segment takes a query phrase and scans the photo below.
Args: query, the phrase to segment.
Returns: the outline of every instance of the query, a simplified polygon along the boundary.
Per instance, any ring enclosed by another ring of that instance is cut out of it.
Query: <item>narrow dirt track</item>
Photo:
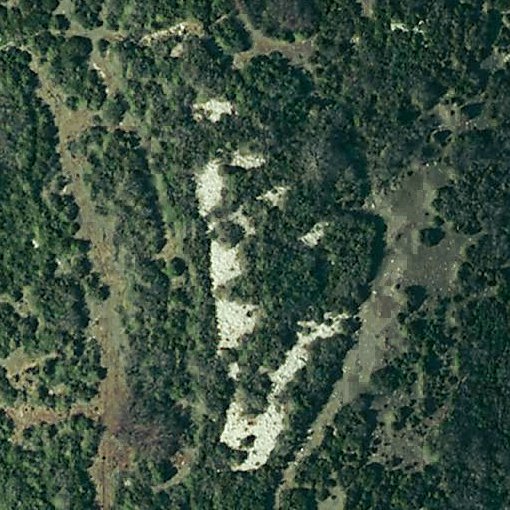
[[[81,227],[76,236],[91,241],[90,257],[94,268],[101,276],[110,289],[110,295],[104,303],[89,303],[91,320],[89,327],[89,334],[97,339],[102,349],[102,365],[108,370],[105,379],[101,382],[99,396],[89,404],[94,407],[94,413],[88,413],[96,416],[105,428],[96,459],[90,471],[96,485],[98,503],[102,509],[109,510],[114,508],[116,476],[121,469],[126,469],[132,452],[117,439],[129,401],[129,393],[125,376],[125,358],[129,348],[128,340],[121,323],[119,308],[123,304],[126,291],[122,265],[116,260],[113,244],[114,220],[97,214],[84,181],[83,168],[84,162],[72,157],[67,148],[68,142],[75,139],[91,125],[93,112],[81,110],[73,111],[64,106],[63,99],[50,81],[46,79],[44,72],[34,60],[34,70],[38,73],[41,84],[39,95],[49,106],[54,116],[59,134],[58,150],[64,175],[70,180],[66,190],[73,195],[79,208],[79,218]]]

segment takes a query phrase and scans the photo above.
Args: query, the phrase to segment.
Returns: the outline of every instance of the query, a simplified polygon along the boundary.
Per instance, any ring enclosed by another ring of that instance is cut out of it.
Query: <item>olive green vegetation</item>
[[[506,89],[510,71],[503,59],[510,41],[504,2],[442,0],[432,3],[378,0],[367,13],[356,0],[216,1],[76,0],[70,13],[57,14],[55,2],[18,2],[15,7],[0,6],[0,107],[7,124],[0,134],[1,196],[0,355],[4,358],[20,347],[35,358],[50,354],[33,370],[36,383],[27,388],[14,384],[6,371],[0,374],[0,394],[7,410],[25,403],[68,412],[72,403],[91,400],[104,373],[97,344],[86,336],[89,303],[109,296],[89,261],[90,242],[76,239],[80,213],[72,195],[64,193],[65,180],[56,150],[58,128],[47,105],[37,98],[38,76],[28,67],[34,54],[71,111],[96,113],[91,126],[68,141],[66,148],[83,166],[84,183],[98,215],[114,221],[112,253],[123,268],[127,292],[118,310],[128,340],[126,375],[131,397],[117,438],[135,451],[130,468],[120,472],[115,509],[273,509],[277,487],[280,508],[311,510],[341,487],[349,509],[502,509],[510,505],[508,470],[508,403],[509,203],[510,102]],[[471,237],[447,294],[411,280],[403,282],[397,317],[403,344],[388,353],[363,394],[338,410],[321,443],[298,464],[294,481],[281,480],[342,373],[342,362],[363,326],[356,317],[391,246],[383,219],[366,205],[373,194],[383,195],[412,171],[426,172],[436,166],[448,177],[433,198],[431,225],[412,233],[424,248],[439,246],[454,231]],[[95,508],[89,474],[102,426],[79,416],[26,429],[19,445],[8,441],[14,425],[5,413],[2,419],[2,477],[9,494],[24,494],[21,507],[8,498],[4,508]],[[270,386],[267,373],[280,365],[297,338],[299,320],[318,320],[330,310],[352,313],[341,334],[312,345],[309,361],[279,397],[288,411],[287,426],[267,464],[252,472],[231,471],[231,465],[243,456],[218,442],[236,386],[249,412],[262,412]],[[212,236],[239,247],[247,270],[223,289],[225,295],[259,304],[261,319],[237,350],[217,357],[215,316],[209,272],[209,244]],[[197,209],[194,173],[219,154],[225,161],[240,146],[264,153],[265,166],[252,172],[226,165],[221,170],[228,188],[223,203],[213,214],[221,221],[212,235]],[[252,48],[252,34],[242,21],[247,18],[263,35],[291,43],[312,37],[314,50],[305,70],[278,52],[255,56],[240,68],[233,67],[233,54]],[[214,124],[193,119],[192,102],[218,95],[234,102],[237,113]],[[201,22],[206,35],[139,43],[145,33],[165,28],[186,18]],[[90,61],[93,51],[119,63],[116,91],[110,93]],[[415,438],[428,453],[417,462],[399,454],[403,438]],[[241,207],[257,227],[251,237],[225,219]],[[324,237],[315,249],[298,241],[319,221],[327,222]],[[256,197],[275,186],[289,187],[281,209]],[[240,365],[239,382],[227,378],[227,360]],[[119,32],[109,42],[92,34],[100,28]],[[170,57],[177,40],[183,45],[181,58]],[[184,468],[178,460],[183,451],[188,456]],[[398,442],[387,447],[381,436]],[[385,423],[388,407],[395,419]]]

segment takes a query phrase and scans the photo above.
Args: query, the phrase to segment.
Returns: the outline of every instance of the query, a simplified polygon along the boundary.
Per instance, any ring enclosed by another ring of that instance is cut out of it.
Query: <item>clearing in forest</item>
[[[313,42],[313,38],[307,39],[302,41],[290,42],[269,37],[263,34],[261,30],[255,28],[251,22],[248,16],[241,0],[236,0],[236,6],[239,13],[239,17],[250,35],[254,45],[249,50],[234,54],[234,67],[241,68],[254,57],[258,55],[268,55],[274,52],[280,52],[287,58],[297,66],[301,66],[307,69],[309,68],[309,61],[314,51]]]
[[[212,238],[210,245],[210,272],[212,284],[212,291],[216,306],[216,315],[219,336],[218,351],[235,348],[243,336],[253,331],[257,320],[257,305],[249,303],[240,303],[223,297],[221,291],[224,286],[236,277],[241,275],[243,270],[240,258],[240,249],[239,245],[233,246]],[[196,194],[199,206],[199,214],[207,219],[209,232],[213,232],[219,221],[215,218],[211,217],[211,213],[222,204],[226,186],[222,172],[222,162],[218,159],[214,159],[205,165],[203,169],[196,174]],[[236,151],[229,164],[241,167],[247,170],[255,169],[265,164],[265,158],[261,155]],[[255,233],[249,218],[245,216],[241,209],[226,218],[231,222],[236,223],[242,227],[246,236]]]
[[[453,232],[448,232],[444,240],[436,246],[426,247],[419,243],[419,230],[431,225],[434,215],[432,202],[436,195],[436,190],[446,184],[448,176],[445,170],[435,167],[417,167],[396,186],[389,190],[373,194],[366,206],[369,211],[380,215],[386,223],[386,252],[376,278],[372,281],[372,294],[360,307],[359,315],[362,325],[357,334],[357,343],[347,354],[343,363],[343,376],[335,385],[328,401],[314,421],[309,438],[294,460],[288,466],[277,494],[277,505],[281,490],[293,487],[296,469],[300,462],[321,445],[326,427],[330,425],[341,407],[351,402],[363,392],[368,390],[372,374],[384,365],[386,360],[406,347],[396,316],[405,302],[404,291],[405,287],[412,284],[422,285],[433,291],[450,292],[463,248],[472,238]],[[406,444],[406,452],[398,452],[414,462],[417,455],[423,463],[423,445]]]

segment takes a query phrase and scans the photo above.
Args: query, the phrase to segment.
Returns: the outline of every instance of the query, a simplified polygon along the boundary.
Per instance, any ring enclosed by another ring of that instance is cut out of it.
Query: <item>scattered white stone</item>
[[[233,362],[229,364],[228,371],[228,375],[231,379],[236,380],[237,380],[240,370],[239,364],[237,362]]]
[[[106,75],[104,71],[94,62],[92,60],[91,64],[92,68],[97,71],[97,72],[103,81],[106,81]]]
[[[193,118],[198,121],[201,121],[207,119],[214,123],[218,122],[221,118],[222,115],[232,115],[234,112],[234,108],[231,102],[226,100],[212,99],[201,103],[195,103],[193,106]]]
[[[247,451],[248,455],[244,462],[231,468],[236,471],[248,471],[255,470],[263,466],[267,461],[271,452],[274,448],[278,437],[284,427],[284,421],[285,413],[281,411],[281,407],[274,402],[269,403],[267,410],[254,418],[246,415],[240,403],[235,399],[229,407],[226,414],[226,422],[225,427],[222,433],[221,440],[233,449]],[[247,448],[242,445],[242,441],[251,435],[255,436],[255,441],[251,447]]]
[[[173,58],[181,58],[184,53],[184,44],[182,43],[177,43],[172,49],[170,53],[170,57]]]
[[[258,168],[265,164],[266,160],[263,155],[259,154],[249,153],[241,153],[238,149],[234,154],[231,163],[232,166],[237,166],[245,169],[249,169]]]
[[[256,325],[258,314],[257,315],[258,308],[256,305],[245,303],[240,303],[219,298],[221,299],[216,299],[216,314],[219,336],[218,350],[225,349],[233,349],[238,347],[241,339],[244,335],[252,333]]]
[[[236,277],[242,274],[242,270],[239,258],[239,250],[238,246],[230,247],[216,240],[212,240],[210,247],[210,272],[212,283],[212,288],[213,294],[221,287]]]
[[[216,306],[216,316],[219,336],[218,347],[218,353],[223,349],[232,349],[238,347],[239,341],[244,335],[252,332],[256,325],[258,306],[248,303],[240,303],[222,298],[219,291],[225,284],[243,273],[240,259],[239,246],[231,247],[217,240],[212,240],[210,247],[210,273],[212,284],[212,292]],[[225,186],[223,177],[220,172],[221,160],[216,159],[209,162],[202,171],[196,175],[196,194],[199,204],[199,213],[206,218],[214,208],[221,205],[223,191]],[[248,236],[256,231],[241,208],[229,216],[230,221],[234,221],[243,227]],[[217,221],[208,217],[208,224],[209,231],[213,230]]]
[[[233,400],[226,413],[226,422],[220,440],[233,449],[245,451],[249,454],[241,464],[233,466],[232,470],[247,471],[258,469],[265,464],[276,445],[277,439],[284,427],[285,413],[277,399],[299,370],[305,366],[309,356],[308,348],[315,340],[329,338],[341,331],[342,320],[348,318],[347,314],[329,314],[324,315],[325,322],[318,324],[314,321],[302,321],[297,324],[304,330],[298,333],[296,345],[288,351],[284,363],[274,372],[270,376],[272,383],[272,388],[268,398],[268,406],[265,412],[253,417],[246,415],[238,399]],[[255,436],[254,444],[247,448],[241,443],[249,436]]]
[[[243,213],[241,206],[237,211],[233,213],[229,216],[229,220],[241,226],[244,230],[246,235],[253,235],[257,232],[250,217]]]
[[[308,348],[314,341],[320,338],[328,338],[336,334],[341,331],[342,321],[349,316],[345,314],[333,314],[329,313],[324,316],[325,322],[318,324],[314,321],[302,321],[298,322],[298,326],[305,331],[298,332],[296,344],[287,352],[285,362],[274,372],[269,376],[274,386],[272,392],[276,395],[281,394],[285,387],[292,379],[297,371],[306,365],[309,353]]]
[[[319,222],[315,224],[309,232],[298,239],[309,247],[313,247],[317,245],[324,235],[326,227],[330,224],[324,221],[323,222]]]
[[[261,195],[255,198],[258,200],[262,200],[270,203],[272,206],[281,208],[284,202],[286,195],[290,188],[287,186],[277,186]]]
[[[395,21],[391,21],[390,24],[390,29],[391,31],[395,31],[410,32],[423,34],[425,33],[421,26],[425,22],[421,21],[418,24],[418,25],[410,28],[405,24],[401,22]]]
[[[391,21],[390,24],[390,29],[391,31],[395,31],[399,30],[404,32],[408,32],[409,30],[407,26],[404,23],[395,21]]]
[[[208,215],[214,208],[221,204],[222,200],[222,193],[225,186],[223,177],[220,173],[221,164],[220,160],[216,159],[207,163],[203,171],[196,175],[196,193],[199,203],[199,213],[204,217]]]
[[[186,35],[196,35],[200,37],[204,34],[202,25],[198,22],[194,21],[184,21],[165,29],[163,29],[147,34],[140,39],[140,44],[149,45],[155,41],[165,40],[174,37],[182,37]]]

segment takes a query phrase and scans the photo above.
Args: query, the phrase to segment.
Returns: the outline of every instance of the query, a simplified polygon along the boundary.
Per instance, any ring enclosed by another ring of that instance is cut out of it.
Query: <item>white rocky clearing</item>
[[[393,19],[390,23],[390,30],[393,32],[397,31],[404,32],[408,32],[419,33],[423,35],[426,34],[422,27],[424,23],[422,20],[416,26],[410,27],[404,23]]]
[[[196,21],[183,21],[170,27],[147,34],[140,39],[140,43],[144,45],[150,45],[156,41],[161,41],[175,37],[183,37],[187,35],[195,35],[200,37],[203,36],[204,32],[202,24]]]
[[[227,100],[213,98],[206,101],[194,103],[192,107],[193,111],[193,117],[197,122],[206,119],[214,123],[218,122],[223,115],[231,115],[235,113],[235,110],[233,104]]]
[[[205,218],[211,213],[213,209],[221,205],[225,184],[224,179],[221,173],[222,161],[219,159],[213,159],[205,165],[204,169],[196,175],[196,194],[199,204],[199,213]],[[230,162],[230,166],[235,166],[243,168],[247,170],[254,169],[263,166],[266,161],[262,155],[250,153],[242,153],[238,150],[234,154]],[[212,221],[208,225],[213,227],[216,222]],[[245,219],[240,220],[245,223]]]
[[[258,168],[264,165],[266,161],[263,155],[254,153],[237,150],[234,154],[230,164],[234,166],[240,167],[246,169],[251,169]]]
[[[247,471],[258,469],[266,463],[277,442],[278,437],[285,427],[286,412],[279,399],[289,383],[306,364],[309,357],[309,347],[313,342],[330,338],[342,330],[342,321],[349,316],[339,313],[325,314],[323,322],[307,321],[298,322],[297,342],[286,354],[285,360],[279,368],[270,374],[272,386],[268,398],[268,406],[264,412],[254,417],[245,413],[237,393],[227,410],[226,421],[220,440],[232,449],[247,452],[247,458],[239,464],[232,466],[232,470]],[[231,246],[214,239],[210,243],[210,272],[219,335],[217,353],[221,354],[224,349],[236,349],[243,336],[254,331],[260,311],[257,304],[237,302],[224,297],[223,287],[243,273],[243,267],[239,246]],[[196,176],[196,194],[200,214],[208,222],[208,232],[213,232],[219,221],[210,214],[222,204],[226,187],[220,159],[212,159]],[[237,150],[230,159],[230,165],[250,170],[261,167],[266,161],[263,155]],[[319,222],[306,234],[299,239],[311,248],[321,240],[328,222]],[[256,231],[250,219],[241,208],[225,218],[242,226],[246,235],[253,235]],[[267,201],[274,206],[281,206],[289,188],[278,186],[261,195],[258,199]],[[240,366],[234,362],[229,365],[229,376],[236,381]],[[233,114],[229,109],[217,114]],[[207,106],[203,111],[208,112]]]
[[[210,269],[213,293],[217,293],[219,289],[231,280],[242,274],[242,269],[239,257],[239,251],[237,247],[230,247],[216,240],[212,240],[210,246]]]
[[[252,332],[257,322],[258,306],[251,303],[242,303],[224,298],[220,290],[229,282],[242,274],[242,265],[239,246],[231,247],[217,240],[212,240],[210,246],[210,272],[212,284],[212,293],[215,300],[219,339],[218,340],[218,352],[224,349],[233,349],[237,347],[242,337]],[[196,175],[196,194],[199,205],[199,213],[208,220],[208,229],[211,233],[217,225],[218,220],[210,217],[210,213],[217,207],[222,204],[225,184],[221,171],[222,163],[220,159],[214,159],[205,165],[204,169]],[[262,156],[254,154],[243,154],[244,159],[240,159],[237,151],[229,164],[243,166],[238,163],[244,164],[243,168],[250,169],[256,168],[264,164],[265,160]],[[241,226],[247,236],[255,234],[255,229],[247,216],[240,209],[229,215],[227,219]]]
[[[254,331],[257,320],[258,305],[243,303],[221,299],[216,299],[216,316],[218,324],[219,341],[218,345],[218,349],[234,349],[238,347],[240,339],[245,335]]]
[[[221,204],[223,192],[225,187],[224,181],[220,171],[222,163],[219,159],[214,159],[206,164],[204,168],[196,177],[196,194],[199,205],[199,212],[203,217],[207,217],[211,213],[213,209]],[[209,222],[209,229],[211,229],[211,224],[215,224],[213,222]]]
[[[329,223],[325,221],[323,221],[315,224],[309,232],[299,238],[299,240],[309,247],[312,248],[316,246],[324,236],[326,228],[328,227]]]
[[[283,206],[287,192],[289,191],[289,186],[276,186],[256,198],[259,200],[266,201],[274,207],[280,208]]]
[[[227,420],[220,440],[233,449],[247,452],[248,456],[242,463],[233,466],[232,470],[245,471],[256,470],[266,463],[277,442],[277,438],[284,429],[286,413],[278,399],[288,384],[299,370],[305,366],[309,357],[309,346],[316,340],[329,338],[340,332],[342,328],[342,321],[349,316],[345,314],[331,314],[324,315],[324,322],[318,324],[314,321],[304,321],[297,323],[301,330],[297,336],[297,342],[287,353],[284,363],[274,372],[270,376],[272,383],[272,388],[268,398],[268,406],[265,412],[253,417],[246,415],[241,404],[238,399],[234,399],[227,411]],[[253,445],[247,446],[242,444],[248,437],[254,437]]]

